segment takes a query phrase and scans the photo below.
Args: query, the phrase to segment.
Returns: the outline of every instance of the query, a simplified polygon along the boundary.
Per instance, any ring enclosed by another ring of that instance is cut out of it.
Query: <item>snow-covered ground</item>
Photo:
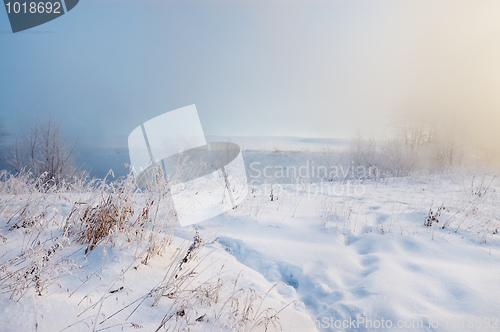
[[[220,238],[219,243],[239,261],[257,271],[274,283],[285,283],[278,287],[281,296],[300,299],[320,330],[368,331],[378,329],[460,331],[500,330],[500,244],[498,232],[500,225],[500,208],[497,196],[500,183],[496,179],[483,196],[471,177],[454,175],[417,178],[392,179],[381,182],[364,183],[357,188],[359,194],[343,192],[339,185],[329,184],[324,186],[323,190],[313,187],[284,186],[282,193],[274,192],[274,201],[267,195],[252,197],[237,210],[201,224],[203,231],[215,231]],[[431,209],[435,218],[430,226],[424,225]]]
[[[81,232],[76,226],[85,216],[85,206],[98,202],[100,194],[51,193],[45,194],[2,188],[0,215],[2,243],[0,255],[1,331],[48,331],[131,330],[137,328],[151,332],[162,326],[174,330],[207,331],[279,330],[288,331],[366,331],[377,330],[426,331],[500,331],[500,179],[477,171],[458,171],[453,173],[372,180],[323,182],[311,181],[251,185],[248,197],[234,210],[192,226],[172,227],[166,213],[153,214],[152,201],[145,194],[115,195],[121,199],[120,211],[134,208],[127,225],[111,233],[107,239],[92,248],[78,237]],[[269,165],[277,152],[261,153],[253,157]]]

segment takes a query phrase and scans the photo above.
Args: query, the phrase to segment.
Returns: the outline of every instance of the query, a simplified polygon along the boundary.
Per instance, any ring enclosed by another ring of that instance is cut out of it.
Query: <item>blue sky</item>
[[[36,118],[50,114],[59,119],[68,133],[79,137],[80,144],[89,146],[117,140],[126,145],[126,137],[137,125],[164,112],[196,103],[205,134],[227,136],[260,136],[350,137],[357,134],[384,134],[393,112],[415,108],[482,114],[482,125],[490,126],[492,116],[500,121],[497,96],[500,83],[500,47],[499,6],[494,1],[380,1],[376,0],[286,1],[180,1],[155,0],[81,0],[77,7],[66,15],[41,26],[15,34],[10,33],[5,7],[0,8],[0,98],[1,116],[11,134],[16,134]]]

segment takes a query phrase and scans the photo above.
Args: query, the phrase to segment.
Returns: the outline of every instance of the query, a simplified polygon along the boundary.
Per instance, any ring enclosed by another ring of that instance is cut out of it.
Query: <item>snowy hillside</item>
[[[368,331],[372,330],[437,331],[484,331],[500,329],[500,239],[500,180],[495,176],[462,171],[446,174],[347,181],[284,183],[251,185],[248,197],[234,210],[198,224],[182,228],[177,225],[164,197],[156,192],[136,193],[132,178],[109,184],[100,182],[76,184],[63,190],[43,190],[27,178],[3,175],[0,184],[0,213],[1,235],[0,270],[1,331],[119,331],[123,330],[216,331]],[[261,153],[262,162],[270,163],[273,153]]]

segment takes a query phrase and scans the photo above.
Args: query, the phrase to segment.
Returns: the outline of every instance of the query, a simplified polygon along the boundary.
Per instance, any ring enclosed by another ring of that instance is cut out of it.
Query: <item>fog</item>
[[[498,91],[500,84],[500,4],[496,1],[355,1],[214,1],[209,4],[199,1],[102,1],[88,0],[64,17],[24,33],[10,34],[6,19],[1,22],[0,85],[1,115],[12,138],[36,118],[51,114],[59,120],[70,136],[77,137],[81,145],[93,147],[116,145],[125,146],[127,136],[137,125],[164,112],[195,103],[206,134],[225,136],[265,136],[350,137],[360,134],[382,138],[390,136],[397,114],[413,113],[434,121],[455,121],[469,144],[477,148],[486,148],[493,153],[500,150],[500,113]]]

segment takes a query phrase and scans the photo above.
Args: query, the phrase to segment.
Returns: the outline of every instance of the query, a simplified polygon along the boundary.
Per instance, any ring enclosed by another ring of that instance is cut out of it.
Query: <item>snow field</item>
[[[339,183],[325,183],[323,192],[309,185],[276,184],[271,198],[270,185],[252,186],[248,197],[234,210],[189,227],[176,227],[164,198],[145,193],[134,193],[130,178],[116,188],[88,187],[59,192],[40,192],[14,178],[2,181],[0,213],[2,251],[0,255],[1,331],[105,331],[141,329],[151,331],[166,329],[177,331],[281,330],[286,331],[369,331],[373,330],[474,331],[499,330],[500,294],[500,249],[498,235],[500,227],[499,180],[494,176],[457,173],[359,181],[363,195],[344,192],[340,195],[327,188]],[[98,238],[84,226],[90,211],[100,211],[98,215],[116,222],[104,236]]]

